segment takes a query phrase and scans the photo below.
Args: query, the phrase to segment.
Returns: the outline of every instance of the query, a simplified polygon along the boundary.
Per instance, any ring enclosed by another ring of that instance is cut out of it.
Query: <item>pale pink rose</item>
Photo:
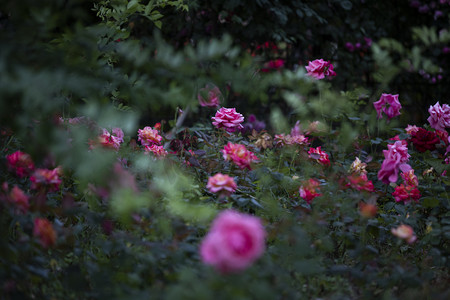
[[[216,86],[212,84],[207,84],[204,88],[200,89],[198,94],[197,97],[200,105],[204,107],[215,107],[219,106],[221,101],[223,98],[222,94],[217,86]]]
[[[336,74],[333,69],[333,65],[328,61],[324,61],[323,59],[317,59],[313,61],[309,61],[309,63],[307,67],[306,65],[307,75],[308,75],[316,79],[322,79],[326,77],[324,76],[336,76]]]
[[[208,179],[207,188],[210,192],[215,193],[219,193],[226,196],[231,194],[235,192],[237,188],[237,185],[232,177],[218,173],[217,174],[213,176]]]
[[[145,145],[144,148],[145,153],[147,153],[152,152],[155,156],[159,158],[164,157],[169,153],[164,149],[164,147],[163,146],[152,144],[154,145],[147,146],[149,145]]]
[[[159,134],[158,130],[152,128],[148,126],[147,126],[143,128],[145,129],[139,129],[138,132],[138,141],[140,141],[143,146],[150,146],[154,144],[159,145],[161,144],[162,137]]]
[[[213,222],[211,229],[202,242],[200,248],[200,253],[202,261],[206,264],[211,265],[220,272],[225,273],[236,272],[241,271],[247,268],[263,254],[265,250],[265,239],[266,233],[264,228],[260,219],[256,217],[231,210],[225,210],[220,213]]]
[[[430,113],[430,117],[427,119],[430,124],[431,127],[437,130],[444,131],[446,130],[444,129],[450,127],[450,106],[446,104],[440,105],[438,101],[434,106],[430,106],[429,110],[427,111]]]
[[[406,133],[410,135],[412,135],[418,131],[419,129],[420,128],[415,125],[411,125],[407,124],[409,125],[405,128]]]
[[[8,168],[16,173],[16,175],[20,177],[24,177],[30,174],[34,169],[34,164],[32,160],[30,155],[26,153],[20,151],[16,151],[16,152],[6,156]]]
[[[245,120],[242,114],[236,112],[236,108],[226,108],[222,107],[216,112],[215,117],[210,118],[213,120],[212,124],[217,128],[225,128],[226,131],[231,133],[242,130],[244,127],[240,124]]]
[[[412,227],[408,225],[402,224],[396,228],[392,228],[391,231],[392,234],[399,238],[404,240],[408,243],[411,244],[415,242],[417,238]]]
[[[258,159],[254,153],[248,150],[244,145],[240,144],[234,144],[228,141],[228,144],[224,146],[224,149],[222,150],[223,156],[225,160],[232,160],[236,165],[242,169],[246,168],[251,169],[251,164],[258,161]]]
[[[377,115],[380,120],[382,117],[382,113],[384,112],[389,120],[401,114],[400,110],[402,107],[398,99],[398,93],[397,95],[387,94],[383,93],[378,101],[374,102],[373,104],[377,112]]]

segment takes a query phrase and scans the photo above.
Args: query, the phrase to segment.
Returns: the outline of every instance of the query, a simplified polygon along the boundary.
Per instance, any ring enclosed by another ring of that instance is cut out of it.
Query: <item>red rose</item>
[[[425,152],[428,150],[432,151],[436,149],[436,144],[440,143],[440,139],[438,137],[435,132],[428,131],[422,128],[419,128],[417,132],[413,133],[411,139],[410,139],[417,151],[421,152]]]

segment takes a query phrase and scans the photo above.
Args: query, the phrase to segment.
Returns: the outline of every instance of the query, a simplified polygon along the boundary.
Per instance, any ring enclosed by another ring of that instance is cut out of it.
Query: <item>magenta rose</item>
[[[408,172],[411,168],[411,166],[407,164],[410,156],[408,153],[408,150],[405,144],[401,141],[397,141],[393,144],[388,145],[388,150],[382,150],[385,158],[378,173],[378,179],[386,184],[397,181],[398,177],[399,169],[403,172]]]
[[[201,259],[206,264],[211,265],[220,272],[225,273],[236,272],[241,271],[247,268],[263,254],[265,250],[265,239],[266,233],[261,221],[259,218],[231,210],[225,210],[219,214],[213,222],[211,229],[202,242],[200,248]]]
[[[380,120],[382,117],[382,113],[384,112],[389,120],[401,114],[400,110],[402,107],[398,99],[398,93],[397,95],[387,94],[383,93],[378,101],[374,102],[373,104],[377,112],[377,115]]]
[[[441,143],[439,138],[436,134],[435,132],[429,131],[423,128],[419,128],[417,132],[413,133],[410,140],[413,144],[417,151],[421,152],[425,152],[428,150],[432,151],[436,149],[436,144],[437,144]]]
[[[308,66],[306,66],[307,74],[307,75],[319,80],[325,78],[325,76],[336,76],[336,74],[333,69],[333,65],[328,61],[324,61],[323,59],[317,59],[313,61],[309,61]]]
[[[200,89],[198,94],[197,97],[200,105],[204,107],[215,107],[219,106],[221,101],[223,98],[222,94],[218,87],[212,84],[207,84],[204,88]]]
[[[430,115],[431,116],[427,119],[430,124],[431,127],[437,130],[444,131],[445,131],[445,128],[450,127],[450,106],[446,104],[440,105],[438,101],[434,106],[430,106],[429,111]]]
[[[236,108],[226,108],[222,107],[216,112],[215,117],[212,117],[213,122],[211,123],[217,128],[225,128],[226,131],[231,133],[242,130],[244,127],[240,124],[245,120],[242,114],[236,112]]]

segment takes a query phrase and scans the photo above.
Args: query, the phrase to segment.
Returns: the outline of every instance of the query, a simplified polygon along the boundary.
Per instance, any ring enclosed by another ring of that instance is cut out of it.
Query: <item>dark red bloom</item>
[[[413,144],[417,151],[421,152],[425,152],[428,150],[432,151],[436,149],[436,144],[440,143],[440,139],[439,138],[436,134],[435,132],[429,131],[423,128],[419,128],[417,132],[413,133],[410,140]]]

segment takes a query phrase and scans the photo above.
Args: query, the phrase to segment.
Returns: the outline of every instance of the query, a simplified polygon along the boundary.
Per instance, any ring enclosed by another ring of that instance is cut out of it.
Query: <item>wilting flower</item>
[[[38,189],[43,188],[47,189],[47,191],[51,192],[58,191],[60,185],[62,181],[59,176],[61,175],[61,170],[59,167],[52,170],[46,169],[38,169],[34,172],[30,178],[31,182],[31,189]]]
[[[326,77],[324,76],[336,76],[336,74],[333,69],[333,65],[328,61],[324,61],[323,59],[317,59],[313,61],[309,61],[309,63],[307,67],[306,65],[307,75],[308,75],[316,79],[322,79]]]
[[[325,166],[331,165],[330,164],[329,155],[325,152],[321,150],[321,146],[320,146],[316,148],[310,148],[310,150],[308,152],[310,158],[316,159],[319,163]]]
[[[378,179],[382,181],[387,184],[391,182],[396,182],[398,178],[398,174],[399,170],[406,172],[410,170],[411,168],[407,163],[409,159],[410,155],[408,154],[408,150],[406,146],[401,141],[397,141],[393,144],[388,144],[388,150],[382,150],[385,158],[378,173]]]
[[[237,186],[233,178],[227,175],[224,175],[220,173],[217,173],[217,174],[213,176],[208,179],[207,188],[210,192],[215,193],[219,193],[223,195],[227,196],[233,193],[234,193],[237,188]]]
[[[140,141],[143,146],[160,145],[161,143],[162,138],[159,134],[158,130],[152,128],[148,126],[147,126],[143,128],[145,129],[139,129],[138,132],[138,141]]]
[[[381,119],[382,117],[382,113],[384,112],[389,120],[401,114],[400,110],[402,107],[398,99],[399,94],[395,95],[383,93],[378,101],[377,101],[373,103],[375,108],[376,109],[378,118]]]
[[[413,185],[409,185],[401,184],[395,188],[395,190],[392,194],[394,197],[396,202],[404,202],[405,204],[411,202],[411,201],[418,202],[421,196],[420,192],[417,188],[417,187]]]
[[[421,152],[425,152],[428,150],[432,151],[436,149],[436,144],[440,144],[440,140],[436,134],[436,133],[427,130],[423,128],[419,128],[416,132],[411,135],[411,139],[410,139],[417,151]]]
[[[29,207],[29,198],[20,188],[15,185],[11,191],[8,198],[9,201],[14,204],[18,211],[22,213],[26,213],[28,211]]]
[[[430,115],[431,116],[427,119],[430,124],[431,127],[437,130],[445,131],[445,128],[450,127],[450,106],[446,104],[440,105],[438,101],[434,106],[430,106],[429,111]]]
[[[312,200],[317,197],[322,195],[319,188],[320,184],[317,180],[311,178],[307,181],[302,184],[299,189],[299,193],[300,197],[304,199],[308,204],[311,204]]]
[[[228,141],[228,144],[224,146],[224,149],[222,150],[223,156],[225,160],[231,160],[238,166],[242,169],[246,168],[251,169],[251,163],[258,161],[258,159],[254,153],[248,150],[244,145],[240,144],[234,144]]]
[[[121,128],[114,128],[111,133],[107,130],[106,129],[102,129],[102,133],[98,138],[99,143],[104,147],[108,148],[112,148],[116,150],[120,149],[120,144],[123,143],[124,139],[123,141],[124,134]]]
[[[359,191],[364,190],[369,192],[373,192],[374,191],[374,187],[372,181],[368,180],[367,176],[364,172],[360,174],[354,174],[350,176],[347,177],[349,184],[348,182],[347,186],[357,190]]]
[[[254,130],[253,129],[252,135],[248,136],[250,140],[255,141],[254,144],[256,147],[265,149],[270,148],[272,148],[272,137],[267,132],[263,131],[260,133],[258,133]]]
[[[144,150],[146,154],[147,153],[151,152],[157,157],[164,157],[169,153],[163,148],[165,147],[158,145],[154,144],[149,146],[148,145],[144,146]]]
[[[365,174],[367,173],[366,169],[365,169],[367,165],[366,163],[362,163],[360,159],[357,156],[350,167],[350,171],[353,173],[360,174]]]
[[[197,95],[198,100],[200,105],[204,107],[215,107],[219,106],[221,101],[223,98],[222,94],[217,86],[216,86],[212,84],[207,84],[204,88],[200,89],[198,94]]]
[[[403,224],[396,228],[392,228],[391,231],[392,234],[399,238],[404,240],[408,243],[411,244],[415,242],[417,238],[415,235],[414,231],[411,226]]]
[[[34,164],[29,154],[20,151],[16,151],[16,152],[6,156],[8,168],[13,171],[20,177],[24,177],[30,174],[34,169]]]
[[[213,122],[211,123],[217,128],[225,128],[226,131],[231,133],[242,130],[244,127],[240,124],[245,120],[242,114],[236,112],[236,108],[226,108],[222,107],[216,112],[215,117],[212,117]]]
[[[34,221],[33,235],[39,239],[42,246],[42,247],[47,248],[52,246],[55,245],[56,241],[56,233],[51,223],[47,219],[41,218],[36,218]]]
[[[220,272],[225,273],[236,272],[241,271],[247,268],[263,254],[265,250],[265,239],[266,233],[264,228],[260,219],[256,217],[231,210],[225,210],[220,213],[213,222],[210,230],[202,242],[200,248],[200,253],[202,261],[206,264],[211,265]]]
[[[303,135],[300,134],[300,135],[291,136],[290,134],[287,135],[283,134],[278,134],[280,135],[275,135],[275,142],[277,146],[292,145],[296,144],[301,145],[306,145],[309,143],[308,138]]]
[[[372,204],[367,204],[363,202],[360,202],[359,205],[359,209],[361,216],[365,217],[366,218],[374,218],[377,212],[377,206]]]

